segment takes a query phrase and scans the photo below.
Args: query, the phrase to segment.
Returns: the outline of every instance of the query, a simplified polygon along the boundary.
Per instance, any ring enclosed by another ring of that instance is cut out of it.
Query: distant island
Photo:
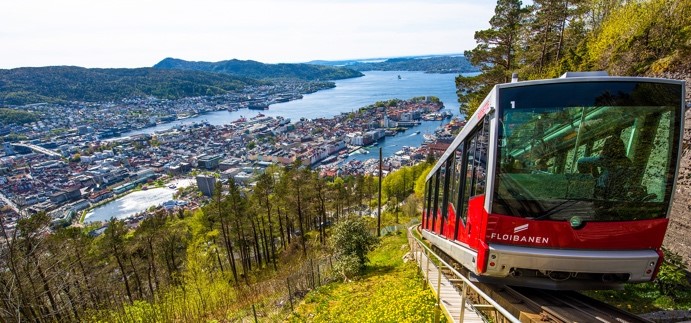
[[[363,76],[363,74],[350,68],[309,64],[290,64],[286,63],[274,64],[267,64],[249,60],[239,60],[235,59],[216,62],[210,62],[188,61],[172,58],[166,58],[152,67],[156,69],[165,69],[190,70],[226,74],[257,79],[272,79],[281,78],[294,79],[306,81],[319,81],[344,79]]]
[[[465,73],[480,72],[479,68],[472,65],[464,56],[460,55],[441,55],[419,56],[391,58],[329,61],[312,61],[307,63],[328,66],[338,66],[360,71],[421,71],[429,73]]]

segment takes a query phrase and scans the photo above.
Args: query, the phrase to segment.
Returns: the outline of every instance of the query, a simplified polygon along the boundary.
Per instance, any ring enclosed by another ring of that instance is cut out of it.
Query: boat
[[[269,109],[269,106],[267,104],[263,103],[254,103],[249,105],[248,104],[248,109],[255,110],[265,110]]]
[[[334,155],[330,156],[329,156],[323,160],[322,161],[321,163],[324,164],[328,164],[333,162],[336,161],[338,156]]]

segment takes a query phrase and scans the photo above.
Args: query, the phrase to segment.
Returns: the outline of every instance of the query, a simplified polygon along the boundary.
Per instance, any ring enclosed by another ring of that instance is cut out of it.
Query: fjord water
[[[266,115],[287,117],[295,120],[304,117],[310,119],[323,117],[328,118],[344,112],[351,112],[376,102],[392,99],[399,99],[404,100],[420,96],[435,96],[440,98],[449,111],[458,114],[458,107],[455,84],[455,74],[432,74],[421,72],[380,71],[369,71],[362,77],[336,81],[336,88],[320,91],[306,96],[301,100],[272,105]]]
[[[268,110],[258,111],[243,109],[234,112],[222,111],[213,112],[186,119],[125,133],[123,136],[145,133],[151,134],[157,131],[166,130],[178,125],[204,121],[214,125],[228,124],[242,117],[252,117],[260,113],[269,116],[281,116],[296,121],[303,117],[308,119],[321,118],[329,118],[345,112],[352,112],[362,107],[381,101],[392,99],[399,99],[404,100],[420,96],[436,96],[444,103],[446,110],[456,115],[459,115],[455,84],[456,74],[430,74],[422,72],[390,71],[369,71],[364,73],[363,77],[335,81],[336,87],[303,96],[304,99],[271,105]]]

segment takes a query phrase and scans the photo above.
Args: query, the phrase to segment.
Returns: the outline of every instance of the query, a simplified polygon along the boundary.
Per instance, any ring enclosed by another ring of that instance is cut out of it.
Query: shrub
[[[368,261],[367,253],[377,246],[379,239],[370,232],[364,219],[360,217],[350,217],[339,223],[334,227],[330,242],[336,261],[335,268],[346,280],[356,274],[362,273]]]

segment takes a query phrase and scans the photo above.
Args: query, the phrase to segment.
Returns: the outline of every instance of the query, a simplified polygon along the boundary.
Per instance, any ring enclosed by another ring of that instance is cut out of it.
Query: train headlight
[[[570,226],[571,225],[573,229],[578,228],[580,228],[581,227],[583,223],[581,218],[578,216],[574,216],[569,219]]]

